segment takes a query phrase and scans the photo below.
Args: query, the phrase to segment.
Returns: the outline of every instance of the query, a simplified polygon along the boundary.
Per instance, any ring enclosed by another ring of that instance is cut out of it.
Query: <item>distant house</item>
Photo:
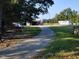
[[[43,20],[41,19],[36,19],[36,21],[38,25],[42,25],[43,24]]]
[[[34,25],[38,25],[38,22],[36,20],[34,21],[29,22],[31,21],[27,21],[25,25],[27,26]]]
[[[43,24],[43,20],[37,19],[35,20],[32,21],[32,20],[24,22],[23,21],[23,25],[29,26],[32,25],[42,25]]]
[[[72,24],[71,21],[67,20],[63,20],[65,21],[58,21],[58,24],[61,25],[71,25]]]
[[[19,23],[15,22],[13,22],[13,25],[17,27],[21,27],[23,26]]]
[[[30,26],[32,24],[30,22],[26,22],[26,26]]]

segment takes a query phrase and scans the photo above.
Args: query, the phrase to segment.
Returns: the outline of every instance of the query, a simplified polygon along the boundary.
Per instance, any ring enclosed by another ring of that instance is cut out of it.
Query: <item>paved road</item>
[[[46,27],[39,27],[42,29],[41,33],[37,36],[33,37],[35,38],[29,39],[24,40],[23,44],[20,44],[16,46],[2,50],[0,52],[0,59],[33,59],[31,58],[37,54],[39,53],[37,52],[43,51],[41,50],[45,50],[44,49],[48,44],[49,41],[50,43],[52,36],[53,38],[53,33],[54,35],[53,31]]]

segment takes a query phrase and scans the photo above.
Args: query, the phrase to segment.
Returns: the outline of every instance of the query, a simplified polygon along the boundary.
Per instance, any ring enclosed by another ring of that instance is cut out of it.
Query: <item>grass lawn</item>
[[[0,42],[0,49],[13,46],[16,44],[18,44],[22,43],[22,41],[26,39],[30,38],[37,35],[41,32],[41,29],[38,27],[26,27],[21,30],[23,31],[17,31],[15,34],[16,37],[14,38],[8,38],[6,39],[2,42]],[[17,36],[18,36],[18,37],[17,38]],[[20,39],[21,39],[21,40],[20,41]],[[22,40],[22,39],[23,39],[23,40]]]
[[[38,35],[40,33],[41,29],[38,27],[25,27],[21,30],[23,31],[18,31],[17,30],[16,35],[24,35],[24,34],[28,37],[32,37]]]
[[[78,36],[77,38],[72,34],[72,30],[71,26],[63,26],[61,27],[51,27],[51,28],[56,34],[55,38],[53,39],[47,48],[45,52],[44,50],[43,56],[45,53],[45,57],[48,59],[70,59],[68,58],[75,59],[79,59],[79,40]],[[53,42],[53,40],[54,40],[54,41]]]

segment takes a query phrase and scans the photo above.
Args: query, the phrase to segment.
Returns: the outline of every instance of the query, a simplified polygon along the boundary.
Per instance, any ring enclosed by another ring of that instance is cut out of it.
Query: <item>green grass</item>
[[[49,46],[46,49],[43,53],[40,54],[44,57],[45,56],[47,59],[64,59],[64,56],[72,56],[73,54],[74,56],[76,55],[79,56],[79,38],[78,37],[77,38],[73,35],[73,33],[72,33],[72,27],[71,26],[62,26],[62,27],[51,27],[50,29],[52,29],[56,33],[55,38],[52,39],[52,41],[50,42]],[[60,56],[62,56],[61,58]],[[68,59],[67,57],[66,59]],[[43,59],[40,57],[40,58]],[[54,41],[53,40],[54,40]],[[60,58],[59,57],[60,57]],[[38,58],[39,59],[39,58]]]
[[[24,27],[24,28],[22,28],[22,31],[18,30],[14,32],[14,35],[11,36],[12,37],[5,40],[3,42],[0,42],[0,49],[7,48],[7,47],[11,47],[17,44],[22,44],[24,40],[24,39],[31,38],[39,34],[41,32],[41,29],[39,27]],[[10,35],[8,35],[10,37],[11,34]],[[13,34],[13,33],[12,33]],[[21,40],[20,39],[21,39]],[[23,39],[23,40],[22,40]]]
[[[27,34],[25,35],[32,37],[30,36],[35,36],[39,34],[41,31],[42,30],[38,27],[25,27],[21,30],[23,31],[17,31],[16,34],[18,35],[22,35]]]
[[[72,28],[69,26],[63,26],[61,27],[52,27],[51,29],[55,31],[56,35],[56,36],[53,42],[51,42],[47,50],[47,52],[53,53],[55,55],[59,54],[60,55],[65,55],[63,54],[67,55],[65,54],[71,54],[72,52],[77,53],[79,52],[79,38],[76,38],[72,33]]]

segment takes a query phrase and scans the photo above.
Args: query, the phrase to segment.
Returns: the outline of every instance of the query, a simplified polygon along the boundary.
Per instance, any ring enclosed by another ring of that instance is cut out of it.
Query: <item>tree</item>
[[[19,0],[19,4],[22,4],[20,5],[24,7],[22,7],[22,12],[24,12],[23,16],[22,17],[26,20],[24,21],[29,21],[29,22],[33,20],[33,19],[38,17],[38,15],[42,13],[43,14],[47,13],[48,11],[47,7],[48,9],[50,5],[51,6],[53,3],[53,1],[51,0],[28,0],[26,1],[24,0],[26,2],[22,3],[21,2],[23,1],[21,0],[20,2]]]
[[[47,13],[48,11],[49,6],[53,6],[52,5],[54,2],[51,0],[11,0],[11,3],[8,3],[7,6],[8,7],[4,6],[4,11],[5,13],[3,14],[6,14],[4,18],[9,20],[9,22],[11,18],[12,20],[11,21],[13,20],[13,22],[16,18],[17,20],[18,21],[22,21],[20,20],[32,22],[32,20],[38,17],[38,15],[42,13],[43,14]],[[10,16],[10,17],[9,18],[9,16]],[[10,23],[11,23],[11,22],[10,22]]]
[[[56,20],[68,20],[73,22],[74,23],[78,22],[78,17],[79,19],[78,14],[78,12],[69,8],[65,9],[58,14],[55,14],[57,15],[53,18]]]
[[[7,1],[0,0],[0,40],[1,40],[3,31],[4,29],[3,30],[4,25],[3,14],[3,7],[6,2]]]
[[[26,22],[27,21],[32,22],[33,19],[38,17],[39,14],[44,14],[48,12],[48,8],[54,4],[55,3],[51,0],[5,0],[7,1],[0,0],[1,5],[0,6],[1,7],[0,11],[1,15],[0,16],[2,16],[1,20],[0,18],[1,22],[1,30],[2,28],[1,33],[3,33],[5,29],[5,25],[8,29],[8,26],[11,26],[12,22],[14,22],[21,21],[21,20]],[[4,4],[4,2],[5,2],[5,3]]]

